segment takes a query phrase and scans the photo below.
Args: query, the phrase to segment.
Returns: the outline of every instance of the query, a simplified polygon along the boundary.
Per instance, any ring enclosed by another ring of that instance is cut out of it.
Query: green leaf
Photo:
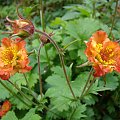
[[[76,60],[77,58],[77,51],[75,50],[73,50],[69,52],[70,59],[72,60]]]
[[[78,51],[78,56],[79,56],[82,61],[83,59],[83,62],[87,61],[87,58],[85,54],[85,48],[80,48]]]
[[[51,77],[50,75],[46,80],[47,83],[51,86],[47,91],[45,94],[45,96],[47,96],[51,98],[51,103],[54,107],[51,109],[56,109],[61,112],[65,110],[66,112],[72,104],[70,104],[73,98],[73,97],[68,86],[61,68],[58,65],[57,67],[53,67],[52,69],[53,73]],[[76,96],[80,96],[80,95],[85,84],[86,79],[87,77],[86,78],[87,73],[82,73],[84,74],[79,75],[79,77],[78,77],[73,81],[71,81],[71,85],[74,92]],[[71,72],[71,69],[67,67],[66,68],[68,74],[69,72],[68,77]]]
[[[67,12],[62,18],[62,20],[69,20],[77,18],[81,15],[80,14],[79,12]]]
[[[21,87],[21,85],[26,85],[26,82],[24,77],[23,74],[19,73],[16,73],[15,75],[10,78],[10,82],[11,81],[15,84],[17,84],[20,89]]]
[[[56,54],[56,52],[52,46],[50,49],[48,45],[48,48],[46,47],[48,54],[49,59],[52,60],[55,58]],[[44,46],[41,50],[40,58],[41,56],[41,62],[49,63],[48,62],[46,54]]]
[[[83,18],[85,19],[80,19],[72,21],[71,21],[67,23],[65,29],[68,31],[66,33],[73,37],[74,38],[78,39],[87,40],[96,30],[100,29],[100,25],[99,21],[95,20],[91,18]]]
[[[43,120],[41,118],[37,113],[36,115],[35,110],[37,109],[33,108],[32,109],[31,108],[27,114],[26,114],[24,118],[20,119],[21,120]]]
[[[96,80],[95,83],[94,83],[89,91],[89,93],[98,94],[99,91],[103,91],[108,90],[112,91],[116,89],[118,87],[119,83],[118,84],[118,79],[115,75],[114,77],[113,74],[108,74],[104,77],[106,78],[101,77],[101,78]],[[105,79],[106,83],[105,85],[104,79]]]
[[[9,111],[5,116],[3,116],[1,120],[18,120],[18,119],[13,111]]]
[[[86,82],[88,78],[88,72],[82,72],[81,74],[80,72],[80,76],[79,74],[76,79],[73,81],[72,82],[73,91],[75,92],[76,96],[78,96],[78,98],[81,94]]]
[[[119,85],[119,81],[117,77],[110,73],[106,75],[104,79],[102,76],[101,79],[99,81],[99,86],[103,88],[104,89],[105,88],[111,90],[111,91],[115,90],[118,86]],[[104,80],[105,79],[106,83],[105,85]],[[100,87],[99,89],[101,89]],[[104,87],[104,86],[105,86],[106,87]]]
[[[55,20],[52,21],[50,25],[52,26],[50,27],[58,28],[58,27],[63,25],[64,27],[65,21],[64,22],[61,18],[57,17],[56,16]]]
[[[76,49],[78,50],[81,47],[81,44],[80,44],[81,43],[81,40],[79,38],[78,41],[76,39],[74,39],[69,36],[64,38],[64,40],[62,41],[62,44],[65,48],[67,45],[69,45],[66,49],[70,51],[70,50],[75,50]],[[76,41],[75,43],[74,41]],[[74,43],[72,43],[73,41]],[[71,42],[72,44],[70,44]],[[70,44],[70,45],[69,44]]]
[[[86,110],[86,105],[82,105],[82,104],[78,106],[75,110],[70,118],[72,119],[70,120],[79,120],[84,117],[85,117],[87,116],[83,114]]]
[[[55,66],[57,67],[53,67],[51,70],[55,73],[53,74],[56,74],[64,78],[65,76],[63,72],[63,69],[59,66]],[[72,73],[70,68],[69,67],[65,67],[66,69],[66,71],[70,79]]]
[[[29,6],[30,7],[25,7],[23,11],[23,12],[25,15],[25,16],[29,17],[31,14],[31,10],[32,12],[33,7]]]
[[[0,85],[0,99],[4,99],[3,100],[7,98],[9,98],[10,94],[9,96],[9,92],[1,83]],[[3,81],[1,82],[5,82],[3,83],[7,85],[7,81]]]
[[[28,105],[27,107],[24,103],[14,96],[13,95],[10,99],[11,102],[13,102],[11,103],[15,105],[17,109],[22,110],[28,109]],[[20,95],[18,94],[19,97],[29,105],[31,105],[27,100]],[[31,99],[31,97],[29,95],[28,97]]]
[[[32,87],[38,82],[39,77],[37,73],[33,73],[33,71],[28,77],[29,86]]]
[[[85,96],[84,95],[83,101],[88,105],[94,105],[98,100],[96,96],[89,94]]]

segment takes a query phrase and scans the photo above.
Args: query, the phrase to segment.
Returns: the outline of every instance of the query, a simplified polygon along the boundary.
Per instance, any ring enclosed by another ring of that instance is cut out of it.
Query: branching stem
[[[64,62],[63,54],[62,54],[60,49],[54,40],[47,34],[46,33],[36,29],[35,31],[38,32],[43,35],[47,37],[57,50],[60,58],[61,63],[64,73],[66,80],[72,95],[74,98],[75,99],[76,98],[74,93],[70,84],[70,81],[67,75]]]

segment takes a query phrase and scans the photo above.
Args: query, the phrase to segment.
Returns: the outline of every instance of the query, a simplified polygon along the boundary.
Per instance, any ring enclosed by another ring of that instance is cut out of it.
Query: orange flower
[[[28,67],[29,61],[28,56],[25,48],[25,44],[26,44],[24,40],[20,41],[22,40],[20,38],[16,38],[15,41],[11,39],[7,38],[3,38],[2,41],[2,43],[0,49],[0,78],[4,80],[8,80],[9,79],[11,75],[13,75],[17,72],[24,73],[31,70],[32,69],[29,65]],[[21,42],[16,42],[19,41]]]
[[[4,105],[0,106],[0,117],[4,116],[11,108],[11,103],[7,100],[2,104]]]
[[[107,35],[106,32],[102,31],[96,31],[98,32],[94,33],[90,39],[90,41],[86,43],[87,49],[86,47],[85,53],[88,58],[88,59],[92,64],[95,71],[94,75],[95,77],[99,77],[104,75],[109,72],[113,72],[111,71],[115,70],[119,72],[120,72],[120,48],[119,43],[111,41],[110,40]]]
[[[12,32],[12,36],[18,36],[24,38],[28,37],[34,33],[34,27],[33,23],[29,20],[19,17],[19,19],[17,20],[11,21],[13,20],[10,20],[7,16],[6,19],[10,22],[12,26],[12,30],[13,30]]]

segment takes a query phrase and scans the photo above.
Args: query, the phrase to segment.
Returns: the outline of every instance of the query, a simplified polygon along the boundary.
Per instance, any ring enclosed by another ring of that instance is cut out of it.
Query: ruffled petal
[[[8,38],[3,38],[2,41],[2,45],[6,47],[12,46],[11,45],[11,40]]]
[[[103,42],[107,42],[110,41],[106,33],[107,32],[101,31],[96,31],[98,32],[94,33],[90,39],[91,40],[95,41],[98,45],[98,43],[103,44]]]

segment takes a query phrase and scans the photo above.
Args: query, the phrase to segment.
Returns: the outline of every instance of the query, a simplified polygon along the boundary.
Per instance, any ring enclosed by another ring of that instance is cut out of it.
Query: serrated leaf
[[[35,113],[35,108],[31,108],[33,109],[30,109],[28,113],[26,114],[24,118],[20,119],[21,120],[42,120],[40,116],[39,115]]]
[[[53,67],[51,70],[55,73],[53,74],[56,74],[64,78],[65,76],[61,67],[59,66],[55,66],[57,67]],[[72,73],[70,68],[69,67],[65,67],[66,69],[67,74],[70,79]]]
[[[15,75],[10,78],[10,82],[11,81],[15,84],[21,89],[21,85],[26,85],[26,82],[24,77],[23,74],[19,73],[16,73]]]
[[[93,105],[97,102],[95,101],[98,101],[97,97],[89,94],[87,95],[83,98],[84,102],[88,105]]]
[[[62,112],[64,110],[66,111],[70,108],[68,107],[72,104],[69,104],[73,98],[73,97],[68,86],[64,76],[63,77],[63,72],[61,75],[62,68],[61,68],[57,66],[57,67],[52,68],[52,70],[54,73],[46,79],[46,82],[51,86],[47,91],[45,94],[47,96],[51,98],[51,104],[55,106],[51,109],[57,109],[57,110]],[[71,82],[71,85],[74,92],[76,96],[79,96],[80,95],[82,91],[81,90],[83,89],[86,79],[85,81],[86,77],[86,74],[88,73],[83,73],[85,74],[80,75],[76,80]],[[71,71],[69,67],[68,69],[67,67],[67,73],[69,73],[68,71]]]
[[[71,120],[79,120],[84,117],[85,117],[87,116],[83,114],[86,110],[86,105],[79,105],[75,110],[74,114],[72,115]]]
[[[118,82],[118,78],[117,77],[112,75],[113,74],[107,74],[105,77],[105,78],[100,77],[102,78],[96,80],[95,83],[94,83],[89,91],[89,93],[98,94],[98,91],[103,91],[108,90],[112,91],[116,89],[119,84]],[[104,79],[105,79],[106,83],[105,85]]]
[[[68,34],[74,38],[79,39],[85,40],[89,38],[96,30],[100,29],[100,25],[99,21],[95,20],[91,18],[83,18],[85,19],[80,19],[72,21],[71,21],[67,23],[65,28],[66,28]]]
[[[37,73],[33,73],[33,71],[29,76],[28,78],[29,86],[32,87],[36,84],[39,78],[38,74]]]
[[[10,100],[12,103],[12,104],[16,105],[16,108],[20,110],[23,110],[28,109],[28,106],[26,105],[21,101],[17,98],[15,97],[17,96],[12,96],[10,99]],[[18,94],[19,97],[24,101],[26,102],[24,103],[28,103],[26,104],[31,105],[31,103],[29,102],[24,98],[20,95]],[[27,95],[27,96],[31,101],[32,99],[32,97]]]
[[[73,81],[72,82],[73,91],[75,92],[76,96],[80,96],[84,87],[86,82],[88,78],[88,72],[85,72],[81,73],[81,74],[77,76],[77,78]]]
[[[3,116],[1,120],[18,120],[18,119],[13,111],[9,111],[5,116]]]
[[[51,99],[55,106],[51,108],[53,109],[50,110],[55,109],[56,109],[61,112],[63,111],[67,111],[69,108],[68,104],[70,100],[63,97],[59,97],[55,99]]]
[[[61,25],[62,24],[64,24],[64,22],[61,18],[57,17],[56,16],[55,20],[52,21],[50,25],[53,27],[57,27]]]

